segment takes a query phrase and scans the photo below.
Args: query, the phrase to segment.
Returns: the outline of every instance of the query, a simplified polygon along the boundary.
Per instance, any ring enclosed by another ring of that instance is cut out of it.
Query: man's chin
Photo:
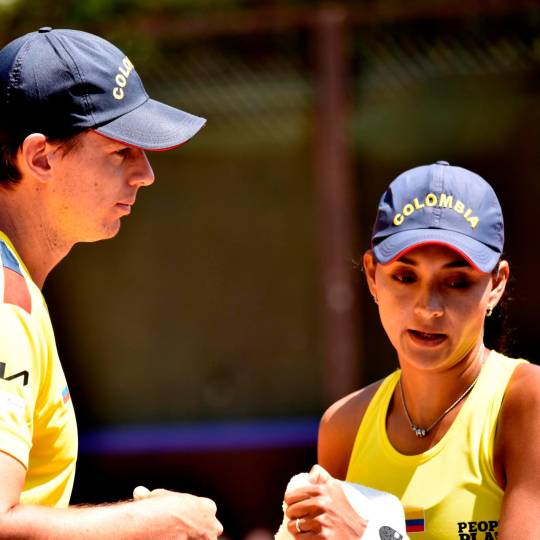
[[[94,233],[93,234],[89,234],[80,239],[79,239],[77,243],[91,243],[114,238],[120,230],[120,219],[118,221],[101,230]]]

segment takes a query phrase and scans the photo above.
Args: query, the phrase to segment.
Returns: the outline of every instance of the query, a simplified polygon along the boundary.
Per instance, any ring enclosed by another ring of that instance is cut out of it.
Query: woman
[[[524,539],[540,537],[540,368],[523,361],[508,358],[484,347],[484,323],[502,298],[509,275],[509,264],[501,258],[504,240],[502,211],[494,191],[481,177],[469,171],[441,162],[416,168],[399,175],[381,198],[372,238],[372,248],[364,256],[364,270],[385,331],[397,353],[400,369],[385,378],[338,401],[327,410],[321,421],[318,445],[319,463],[332,477],[326,477],[318,470],[312,486],[287,495],[289,530],[297,538],[361,538],[367,521],[351,511],[334,477],[395,494],[404,506],[409,536],[413,539],[447,540]]]

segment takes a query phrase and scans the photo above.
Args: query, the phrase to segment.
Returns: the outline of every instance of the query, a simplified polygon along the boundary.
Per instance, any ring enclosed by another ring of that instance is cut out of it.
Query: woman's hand
[[[286,515],[289,519],[288,530],[293,537],[300,540],[317,539],[356,540],[361,538],[367,526],[367,521],[356,513],[349,502],[338,480],[334,479],[327,471],[318,465],[314,465],[309,474],[310,485],[292,490],[285,495],[284,501],[287,505]]]

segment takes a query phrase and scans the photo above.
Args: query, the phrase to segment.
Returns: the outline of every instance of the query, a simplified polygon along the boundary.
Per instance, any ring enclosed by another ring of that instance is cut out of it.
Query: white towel
[[[405,521],[403,508],[398,498],[391,494],[366,487],[361,485],[348,482],[339,481],[344,492],[349,502],[355,511],[369,523],[362,536],[362,540],[408,540],[405,531]],[[309,473],[302,473],[292,477],[287,486],[286,493],[293,490],[310,484]],[[285,514],[286,508],[284,503],[284,516],[282,524],[275,536],[275,540],[289,540],[294,539],[287,529],[288,519]]]

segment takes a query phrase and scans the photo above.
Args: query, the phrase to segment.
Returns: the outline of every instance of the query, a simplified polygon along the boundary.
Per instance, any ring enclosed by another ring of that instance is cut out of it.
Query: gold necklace
[[[481,372],[477,376],[471,384],[448,408],[427,428],[420,428],[413,422],[408,411],[401,382],[401,375],[398,383],[400,390],[404,410],[411,429],[417,437],[422,438],[426,437],[431,430],[451,411],[470,393],[478,380]]]

